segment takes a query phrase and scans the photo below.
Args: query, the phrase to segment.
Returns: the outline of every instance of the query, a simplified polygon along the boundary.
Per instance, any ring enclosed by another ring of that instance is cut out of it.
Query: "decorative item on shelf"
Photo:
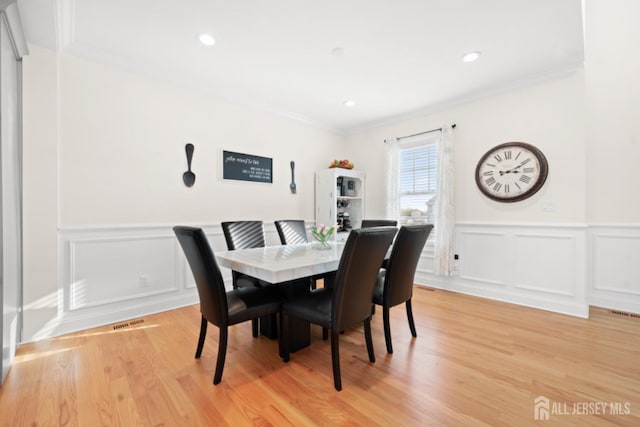
[[[317,243],[313,246],[319,249],[327,249],[331,247],[329,243],[329,238],[333,233],[336,227],[331,227],[327,229],[323,224],[319,228],[315,227],[316,226],[312,227],[311,232],[312,236],[317,240]]]
[[[348,180],[347,183],[347,190],[346,195],[350,197],[352,197],[356,196],[355,187],[355,182],[352,180]]]
[[[346,159],[342,159],[344,160],[334,160],[329,166],[329,168],[338,168],[349,169],[353,169],[354,165],[352,162]]]
[[[338,212],[337,217],[338,228],[337,232],[344,232],[348,231],[352,229],[350,218],[350,213],[346,211],[342,212]]]

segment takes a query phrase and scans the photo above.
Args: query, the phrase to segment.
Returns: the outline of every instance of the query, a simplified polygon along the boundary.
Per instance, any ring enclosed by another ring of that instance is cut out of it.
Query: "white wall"
[[[216,228],[223,220],[260,219],[268,223],[284,217],[314,220],[314,171],[325,167],[332,158],[344,156],[342,137],[275,115],[232,104],[135,73],[105,66],[32,46],[30,55],[25,58],[25,270],[25,341],[161,309],[194,301],[194,289],[182,275],[167,279],[167,268],[180,275],[183,259],[169,248],[176,245],[170,227],[179,223],[207,226],[218,250],[225,248]],[[273,158],[273,184],[221,180],[221,149],[226,149]],[[191,189],[183,185],[182,176],[187,167],[184,149],[186,143],[195,144],[192,168],[198,178]],[[289,191],[291,159],[296,162],[297,195]],[[95,275],[96,271],[114,271],[109,279]],[[145,289],[141,289],[139,276],[151,277]],[[269,239],[276,237],[268,224]]]
[[[637,20],[640,15],[640,2],[633,0],[615,0],[607,1],[587,0],[586,5],[586,47],[585,51],[587,116],[587,185],[589,189],[587,214],[590,222],[604,223],[615,222],[640,222],[640,198],[635,188],[638,181],[637,160],[640,156],[640,129],[637,122],[640,117],[640,58],[637,54],[640,49],[640,29]]]
[[[370,216],[384,215],[382,195],[376,188],[384,188],[384,139],[412,134],[455,122],[454,139],[456,213],[457,221],[474,221],[502,223],[531,222],[585,222],[584,118],[584,86],[583,73],[579,71],[568,77],[522,89],[470,103],[438,113],[371,130],[348,138],[351,157],[368,172],[368,204]],[[481,156],[493,146],[510,141],[523,141],[534,145],[544,152],[549,162],[550,176],[541,191],[525,202],[509,204],[494,202],[485,197],[477,190],[474,175],[476,165]],[[554,204],[554,212],[544,212],[541,207],[546,203]]]
[[[57,230],[58,222],[58,86],[57,59],[54,52],[31,46],[29,55],[23,58],[23,128],[23,269],[24,273],[23,288],[23,316],[24,338],[28,340],[38,331],[49,331],[55,325],[59,307]]]
[[[24,340],[37,339],[196,301],[192,283],[169,227],[178,222],[204,225],[215,249],[224,248],[218,222],[229,219],[262,219],[268,222],[281,217],[313,219],[313,173],[335,158],[349,158],[367,175],[366,218],[383,217],[384,140],[456,122],[455,137],[457,226],[456,246],[461,256],[456,277],[442,278],[432,275],[432,248],[425,249],[416,277],[417,282],[531,306],[584,316],[589,303],[640,313],[640,200],[633,189],[636,158],[640,152],[637,126],[640,60],[635,56],[640,40],[633,18],[640,15],[640,4],[634,0],[586,1],[586,66],[572,75],[359,133],[346,139],[281,117],[248,109],[136,74],[30,46],[31,55],[24,59],[24,252]],[[476,188],[473,173],[477,161],[488,148],[506,141],[526,141],[542,149],[549,161],[549,178],[541,191],[526,201],[507,205],[484,198]],[[274,185],[222,181],[219,177],[219,152],[225,148],[274,158]],[[183,187],[181,177],[185,169],[184,146],[188,141],[196,146],[193,168],[198,177],[194,188]],[[298,195],[292,196],[288,190],[289,160],[297,161]],[[275,230],[267,226],[268,240],[275,243]],[[140,285],[140,275],[150,279],[144,289]],[[118,273],[106,278],[104,271]]]
[[[588,191],[587,200],[587,218],[590,224],[590,263],[589,300],[591,304],[629,311],[640,312],[640,196],[635,187],[638,183],[637,164],[640,157],[640,130],[638,123],[640,116],[640,59],[637,54],[640,49],[640,28],[637,24],[637,19],[640,15],[640,2],[633,0],[614,0],[608,1],[586,0],[586,16],[585,59],[587,147],[586,178]]]
[[[340,147],[341,137],[320,131],[288,119],[234,105],[125,71],[105,67],[63,54],[60,58],[60,110],[61,114],[60,181],[61,226],[108,223],[209,222],[221,219],[273,218],[287,215],[293,218],[313,217],[313,178],[315,170],[324,168]],[[221,181],[221,153],[225,149],[273,158],[273,184]],[[196,176],[196,184],[188,189],[182,182],[182,174],[187,168],[184,149],[186,143],[194,144],[195,150],[192,168]],[[296,162],[298,193],[292,196],[289,189],[291,159]]]
[[[384,139],[411,134],[451,123],[459,124],[454,133],[456,172],[457,248],[461,256],[456,277],[442,279],[431,274],[432,255],[426,250],[416,278],[424,283],[493,298],[576,314],[584,313],[587,304],[640,313],[640,200],[633,186],[637,182],[635,165],[640,155],[640,133],[637,123],[640,112],[640,61],[636,53],[640,47],[640,30],[635,21],[640,14],[640,3],[634,0],[586,0],[584,71],[564,78],[496,96],[354,135],[349,138],[350,154],[368,174],[368,217],[384,216],[382,194],[372,189],[383,186]],[[538,146],[549,159],[549,178],[541,191],[528,200],[512,204],[502,204],[485,199],[476,188],[473,171],[479,156],[491,146],[511,140],[521,140]],[[513,261],[513,254],[523,254],[522,235],[535,251],[526,250],[530,259],[529,264],[496,262],[488,253]],[[547,274],[523,286],[537,270]]]
[[[416,282],[443,288],[581,316],[587,316],[585,281],[586,263],[585,184],[584,73],[580,70],[569,76],[472,102],[434,114],[374,129],[347,138],[351,158],[367,172],[367,218],[384,216],[383,194],[375,188],[384,188],[384,139],[408,135],[455,122],[454,141],[456,220],[456,251],[460,256],[457,276],[449,278],[434,276],[432,272],[433,255],[432,248],[426,247],[416,277]],[[476,164],[483,154],[492,147],[508,141],[521,141],[533,144],[544,152],[549,162],[549,176],[543,188],[531,198],[519,203],[499,203],[484,197],[477,188],[474,175]],[[551,205],[552,211],[543,210],[543,206]]]

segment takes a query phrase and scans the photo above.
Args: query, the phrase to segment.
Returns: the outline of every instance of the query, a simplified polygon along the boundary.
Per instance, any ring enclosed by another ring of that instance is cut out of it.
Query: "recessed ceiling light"
[[[348,101],[344,101],[343,105],[346,107],[353,107],[357,104],[355,102],[351,100],[346,100]]]
[[[481,56],[481,52],[477,51],[473,51],[468,53],[467,53],[462,56],[462,61],[467,63],[476,61]]]
[[[207,46],[212,46],[215,44],[215,40],[213,36],[207,33],[202,33],[204,34],[200,34],[198,38],[201,43]]]
[[[345,52],[344,48],[340,47],[335,47],[331,52],[333,56],[340,57],[338,56],[343,56]]]

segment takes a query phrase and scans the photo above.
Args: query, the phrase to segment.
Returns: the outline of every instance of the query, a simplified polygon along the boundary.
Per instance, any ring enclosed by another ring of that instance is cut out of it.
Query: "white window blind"
[[[437,173],[437,154],[438,150],[437,144],[433,143],[399,150],[399,196],[400,224],[421,223],[435,223],[436,217]]]

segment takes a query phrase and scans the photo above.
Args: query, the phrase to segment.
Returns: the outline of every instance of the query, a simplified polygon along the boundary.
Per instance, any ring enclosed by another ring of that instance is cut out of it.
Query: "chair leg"
[[[364,321],[364,325],[365,339],[369,358],[370,362],[375,363],[375,354],[373,346],[372,337],[371,331],[370,318],[366,318]]]
[[[201,326],[197,348],[195,355],[196,359],[200,358],[205,340],[208,323],[204,316],[201,316]]]
[[[322,331],[322,338],[323,340],[327,340],[328,338],[328,332],[327,328],[324,328],[323,326]]]
[[[312,278],[311,280],[310,278],[310,289],[313,290],[317,289],[316,279]]]
[[[228,333],[228,326],[220,326],[220,332],[219,343],[217,360],[213,383],[216,386],[221,380],[225,362],[226,354],[227,343]]]
[[[389,307],[384,305],[382,306],[383,312],[383,320],[385,339],[388,354],[392,354],[393,352],[391,336],[390,328],[389,313]]]
[[[334,385],[337,391],[341,391],[342,387],[341,380],[340,366],[339,353],[339,332],[332,330],[331,333],[331,342],[332,362],[334,381]]]
[[[259,336],[259,324],[258,319],[252,319],[252,334],[254,338]]]
[[[417,337],[412,311],[412,308],[411,299],[410,299],[406,301],[406,308],[409,325],[411,332],[411,333],[413,337]]]

